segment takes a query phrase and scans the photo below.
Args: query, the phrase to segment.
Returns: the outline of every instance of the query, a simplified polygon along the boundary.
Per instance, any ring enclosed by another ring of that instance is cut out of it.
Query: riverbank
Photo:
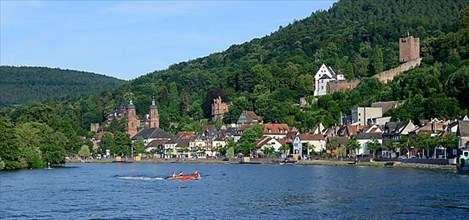
[[[302,160],[295,164],[302,165],[311,165],[334,166],[356,166],[379,167],[387,167],[385,166],[387,162],[380,162],[376,161],[372,162],[359,162],[354,164],[352,161],[327,160],[326,160]],[[402,168],[422,169],[427,170],[437,170],[451,172],[456,172],[456,165],[446,165],[426,164],[412,163],[398,162],[400,163],[395,163],[390,166],[389,167]]]
[[[432,170],[436,170],[450,172],[456,172],[456,166],[454,165],[420,164],[422,163],[411,163],[399,162],[391,164],[391,166],[384,166],[389,162],[384,161],[362,162],[353,163],[353,161],[345,160],[299,160],[298,162],[290,164],[303,165],[308,165],[331,166],[356,166],[379,167],[408,168],[415,169]],[[239,160],[235,158],[229,160],[215,159],[179,159],[173,158],[169,159],[157,158],[146,158],[141,161],[135,163],[192,163],[215,164],[227,164],[238,163]],[[84,161],[86,163],[110,163],[114,162],[113,159],[94,159]],[[279,164],[280,161],[278,161],[267,159],[253,159],[253,161],[258,162],[262,164]],[[75,163],[83,162],[83,161],[77,160],[70,160],[66,162]]]

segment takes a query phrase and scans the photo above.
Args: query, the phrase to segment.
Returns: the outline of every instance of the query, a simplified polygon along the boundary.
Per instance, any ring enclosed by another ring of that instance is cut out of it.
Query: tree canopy
[[[65,70],[56,68],[38,67],[24,67],[0,66],[0,107],[18,104],[31,104],[37,102],[42,102],[50,100],[63,100],[72,98],[76,98],[82,95],[91,94],[98,94],[116,87],[124,81],[111,77],[87,72],[71,70]]]

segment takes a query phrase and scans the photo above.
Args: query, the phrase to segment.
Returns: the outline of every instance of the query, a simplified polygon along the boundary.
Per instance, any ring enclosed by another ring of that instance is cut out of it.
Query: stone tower
[[[158,109],[155,103],[155,102],[154,98],[152,101],[152,105],[150,107],[149,120],[150,124],[149,127],[152,128],[159,128],[159,116]]]
[[[129,104],[127,107],[126,117],[127,125],[127,134],[131,137],[135,136],[137,133],[137,122],[136,111],[135,107],[132,102],[131,100]]]
[[[404,63],[420,58],[420,40],[419,38],[415,38],[412,36],[408,36],[408,37],[399,39],[399,61],[400,63]]]

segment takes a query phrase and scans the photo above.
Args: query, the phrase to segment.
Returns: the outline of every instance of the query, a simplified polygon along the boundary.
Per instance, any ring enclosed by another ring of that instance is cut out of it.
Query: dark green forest
[[[336,123],[341,112],[346,115],[354,105],[369,105],[372,101],[405,100],[421,97],[422,101],[427,98],[437,96],[455,105],[452,113],[421,112],[410,115],[392,113],[398,119],[410,119],[422,117],[455,117],[468,109],[467,102],[462,95],[465,84],[460,82],[455,89],[450,87],[461,80],[448,81],[448,77],[458,69],[462,69],[458,77],[467,78],[463,67],[467,65],[466,38],[461,22],[461,13],[469,1],[379,1],[361,0],[355,1],[346,0],[336,3],[330,10],[316,12],[306,19],[296,21],[285,27],[281,27],[271,35],[238,45],[234,45],[225,51],[190,61],[172,65],[168,69],[151,73],[129,82],[113,93],[120,104],[125,102],[125,94],[131,92],[140,114],[145,114],[149,105],[151,96],[155,95],[160,108],[162,124],[167,130],[170,122],[179,121],[182,116],[196,121],[208,117],[210,103],[215,95],[213,89],[217,87],[225,101],[233,102],[228,121],[235,121],[243,109],[253,110],[269,122],[283,122],[304,130],[321,121],[327,125]],[[389,85],[384,85],[372,79],[367,79],[354,91],[321,97],[316,105],[312,105],[305,112],[294,106],[302,95],[312,100],[311,86],[314,74],[322,63],[329,65],[337,71],[342,71],[349,79],[358,78],[362,79],[398,65],[398,39],[409,34],[421,38],[421,49],[424,59],[422,67],[405,74]],[[401,91],[403,86],[410,94]],[[177,129],[185,129],[181,126]]]
[[[112,89],[120,85],[123,81],[112,77],[91,73],[79,71],[58,69],[59,68],[35,67],[24,67],[0,66],[0,107],[9,106],[17,104],[31,104],[35,102],[42,102],[54,99],[57,101],[62,101],[67,99],[79,97],[80,95],[93,94]]]
[[[200,130],[202,124],[207,123],[211,101],[218,96],[233,104],[224,122],[235,122],[242,110],[252,110],[263,117],[265,122],[287,123],[303,132],[321,121],[326,127],[338,123],[340,114],[349,114],[352,107],[369,105],[373,102],[397,100],[403,103],[401,107],[387,113],[395,120],[413,120],[435,118],[453,119],[468,113],[469,105],[469,27],[469,0],[443,1],[438,0],[418,1],[394,0],[343,0],[336,3],[328,11],[317,11],[307,18],[293,22],[267,36],[238,45],[233,45],[225,51],[193,60],[172,65],[168,69],[150,73],[99,94],[78,97],[63,102],[53,101],[42,104],[3,109],[0,131],[17,140],[17,146],[9,146],[9,151],[16,152],[17,157],[7,158],[5,153],[0,152],[0,158],[19,161],[31,165],[26,158],[17,129],[47,132],[50,128],[63,134],[65,139],[57,138],[67,155],[75,155],[83,144],[89,144],[78,137],[83,136],[90,137],[94,134],[88,132],[90,123],[104,121],[107,114],[132,99],[140,116],[146,114],[154,95],[160,112],[160,125],[165,131],[174,132],[180,130]],[[422,65],[399,76],[386,85],[369,76],[398,65],[398,39],[409,34],[421,39]],[[362,81],[354,90],[327,95],[316,98],[312,96],[313,77],[322,63],[344,73],[348,79],[358,78]],[[124,132],[123,122],[114,121],[106,130],[117,132]],[[299,98],[305,96],[309,104],[303,110],[298,106]],[[129,144],[127,139],[119,138],[120,142]]]

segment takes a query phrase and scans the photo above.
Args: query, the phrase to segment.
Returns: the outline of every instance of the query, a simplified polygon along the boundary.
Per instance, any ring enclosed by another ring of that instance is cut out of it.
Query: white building
[[[342,80],[346,80],[343,74],[336,74],[331,67],[329,67],[324,64],[323,63],[317,72],[314,78],[315,79],[314,84],[314,96],[319,96],[326,95],[327,93],[327,86],[330,81]]]
[[[372,142],[374,140],[378,140],[376,141],[380,144],[382,144],[382,134],[380,133],[369,133],[361,132],[359,134],[358,132],[356,139],[357,141],[360,145],[360,147],[357,151],[357,155],[370,155],[374,152],[370,152],[370,151],[367,147],[368,143]]]
[[[358,125],[367,125],[367,121],[370,119],[383,117],[382,116],[382,108],[378,107],[355,107],[351,109],[352,123],[358,123]]]

